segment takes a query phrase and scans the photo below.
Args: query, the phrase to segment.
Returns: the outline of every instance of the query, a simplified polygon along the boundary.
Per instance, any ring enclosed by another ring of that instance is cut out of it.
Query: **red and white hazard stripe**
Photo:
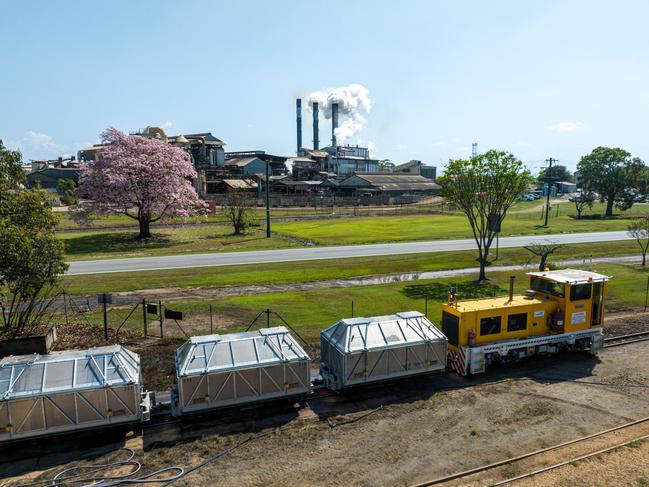
[[[449,350],[448,355],[448,368],[458,374],[462,376],[467,376],[467,370],[465,353],[463,348],[459,348],[458,352]]]

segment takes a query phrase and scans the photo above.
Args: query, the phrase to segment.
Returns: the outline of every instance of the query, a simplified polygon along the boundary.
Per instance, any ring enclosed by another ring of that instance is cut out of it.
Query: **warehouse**
[[[339,191],[345,194],[358,195],[366,195],[383,194],[392,196],[411,195],[432,195],[440,193],[440,186],[431,180],[420,175],[412,174],[378,173],[356,173],[340,182],[338,186]]]

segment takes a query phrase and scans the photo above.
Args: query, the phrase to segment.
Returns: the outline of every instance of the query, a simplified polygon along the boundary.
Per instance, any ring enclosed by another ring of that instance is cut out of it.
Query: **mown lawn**
[[[466,217],[460,214],[444,214],[446,215],[373,218],[362,218],[319,221],[284,222],[275,224],[274,231],[312,241],[319,245],[339,245],[405,241],[470,238],[472,234]],[[646,207],[635,207],[612,218],[606,219],[600,218],[599,204],[579,221],[574,216],[574,204],[564,203],[556,207],[551,213],[548,227],[544,227],[541,210],[521,213],[513,212],[507,216],[503,224],[501,237],[509,236],[600,231],[626,230],[630,220],[644,211]],[[559,215],[555,212],[559,206]]]
[[[452,285],[459,288],[460,299],[506,294],[508,280],[511,273],[516,276],[515,286],[516,292],[521,292],[528,287],[528,280],[523,270],[515,273],[495,272],[490,273],[491,284],[487,286],[476,285],[470,277],[416,281],[350,288],[309,291],[269,293],[232,297],[213,301],[193,300],[169,303],[169,307],[184,313],[183,328],[192,329],[192,334],[209,333],[209,304],[213,307],[215,329],[221,331],[235,331],[245,329],[262,310],[269,309],[278,313],[308,341],[315,342],[321,330],[342,318],[351,316],[353,303],[355,316],[367,316],[387,314],[409,310],[425,311],[426,299],[428,295],[428,316],[436,324],[440,320],[440,304],[445,301],[447,288]],[[613,276],[606,305],[609,311],[643,307],[647,279],[649,271],[636,265],[602,264],[595,266],[595,271]],[[126,316],[128,310],[116,309],[109,311],[110,324],[119,324]],[[126,326],[140,330],[142,326],[140,313],[135,313]],[[90,320],[97,324],[101,322],[100,312],[96,311],[89,316]],[[282,325],[281,320],[274,316],[271,325]],[[166,325],[174,328],[173,322]],[[262,318],[260,325],[266,323]]]
[[[152,228],[155,239],[137,240],[137,231],[103,231],[60,233],[58,235],[64,242],[67,261],[109,258],[150,256],[200,252],[212,252],[277,249],[303,245],[299,240],[276,235],[267,240],[264,230],[252,229],[243,235],[233,235],[231,227],[212,225],[187,225],[177,228]]]
[[[345,259],[289,262],[281,263],[178,269],[123,273],[70,276],[63,277],[63,285],[69,295],[91,295],[103,292],[120,292],[159,288],[196,288],[297,283],[394,273],[432,271],[476,266],[475,252],[470,251],[413,254]],[[619,241],[596,246],[589,244],[575,244],[562,249],[552,256],[552,260],[635,254],[639,252],[635,241]],[[523,248],[509,248],[500,250],[499,259],[495,264],[513,264],[536,262],[536,258],[530,260],[531,254]]]
[[[455,213],[406,216],[351,217],[303,221],[277,222],[272,224],[273,237],[266,240],[263,227],[255,227],[243,236],[233,236],[231,227],[224,225],[211,225],[189,224],[177,228],[165,227],[154,227],[153,231],[157,238],[144,241],[138,240],[136,230],[98,230],[86,232],[62,232],[57,235],[64,241],[68,260],[165,255],[195,252],[212,252],[274,249],[307,245],[336,245],[447,239],[472,237],[467,220],[463,215]],[[610,219],[601,219],[599,203],[583,220],[576,220],[573,215],[575,206],[569,203],[558,205],[558,214],[553,210],[549,226],[543,228],[540,211],[520,211],[535,207],[520,202],[517,212],[512,212],[504,222],[501,236],[620,230],[625,230],[631,219],[645,211],[646,206],[637,206]]]

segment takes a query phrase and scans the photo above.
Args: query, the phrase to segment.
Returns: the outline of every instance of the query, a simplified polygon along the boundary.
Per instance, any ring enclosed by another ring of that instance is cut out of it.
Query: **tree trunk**
[[[150,227],[150,220],[148,216],[144,217],[142,217],[138,220],[139,222],[139,238],[143,239],[147,238],[151,238]]]
[[[614,195],[612,196],[609,195],[607,199],[607,203],[605,217],[609,217],[613,216],[613,207],[615,199]]]
[[[643,252],[642,255],[642,264],[640,265],[645,266],[646,264],[646,252]]]
[[[548,255],[541,255],[541,258],[539,266],[539,272],[541,272],[545,271],[546,263]]]
[[[485,267],[486,269],[486,264],[484,259],[481,258],[479,259],[480,267],[478,282],[484,282],[488,279],[486,279],[486,274]]]

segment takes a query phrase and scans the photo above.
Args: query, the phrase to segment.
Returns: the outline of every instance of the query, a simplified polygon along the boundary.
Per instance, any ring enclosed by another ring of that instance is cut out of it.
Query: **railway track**
[[[599,432],[535,451],[434,479],[417,484],[412,487],[426,487],[436,485],[488,485],[493,486],[506,485],[544,473],[573,463],[591,458],[637,442],[649,439],[649,416],[641,419]]]
[[[608,348],[634,343],[645,341],[649,340],[649,331],[643,331],[629,334],[610,337],[604,338],[604,348]]]

